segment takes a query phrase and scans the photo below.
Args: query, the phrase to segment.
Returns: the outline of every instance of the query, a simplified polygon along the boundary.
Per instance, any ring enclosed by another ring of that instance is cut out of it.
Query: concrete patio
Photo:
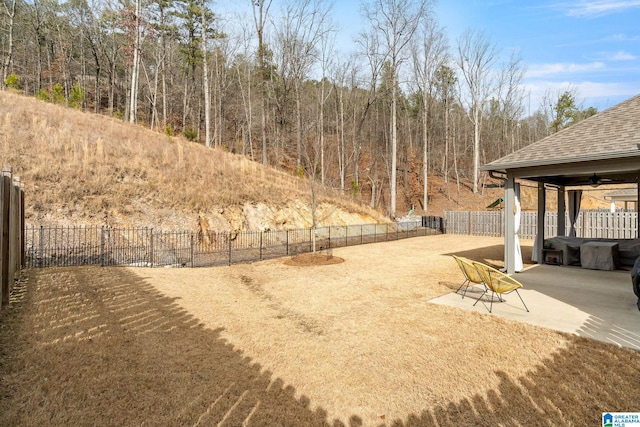
[[[632,289],[630,272],[622,270],[610,271],[589,270],[578,267],[535,265],[513,276],[525,286],[519,292],[530,311],[526,311],[518,297],[515,293],[507,295],[504,302],[494,301],[492,311],[494,315],[585,337],[634,349],[640,351],[640,313],[636,304],[637,299]],[[436,304],[442,304],[487,313],[489,309],[489,297],[486,296],[474,306],[473,305],[481,293],[481,288],[477,286],[469,289],[464,300],[460,294],[451,293],[430,301]]]

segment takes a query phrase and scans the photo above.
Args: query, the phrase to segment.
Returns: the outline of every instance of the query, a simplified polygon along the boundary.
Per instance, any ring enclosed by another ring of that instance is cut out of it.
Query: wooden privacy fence
[[[231,264],[292,255],[312,251],[314,242],[318,250],[437,234],[442,232],[442,218],[424,216],[421,221],[409,222],[321,227],[314,229],[278,230],[261,232],[217,233],[213,232],[203,233],[163,231],[150,228],[72,227],[44,227],[28,226],[25,231],[25,254],[27,267],[98,265],[160,266],[195,267]]]
[[[0,222],[1,226],[0,251],[0,307],[8,304],[16,276],[24,264],[24,243],[23,239],[24,231],[24,191],[23,186],[18,177],[13,177],[11,166],[4,166],[1,173],[0,198]]]
[[[615,239],[634,238],[638,237],[638,212],[622,211],[613,212],[602,210],[586,210],[579,213],[576,223],[576,235],[580,237],[595,238],[611,238]],[[503,211],[480,211],[472,212],[464,211],[460,212],[444,211],[445,231],[449,234],[461,234],[491,236],[504,236],[504,220]],[[537,233],[537,212],[526,211],[521,213],[519,236],[525,239],[534,239]],[[558,212],[545,212],[545,236],[549,237],[557,235]],[[568,234],[570,227],[568,212],[565,216],[566,231]]]

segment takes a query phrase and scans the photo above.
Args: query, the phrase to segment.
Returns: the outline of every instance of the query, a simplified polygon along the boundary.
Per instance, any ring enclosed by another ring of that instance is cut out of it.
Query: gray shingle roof
[[[546,137],[506,156],[485,165],[482,169],[500,171],[522,167],[549,165],[596,160],[632,157],[640,157],[640,94],[621,103],[595,115],[557,133]]]
[[[631,188],[627,188],[629,189],[622,189],[610,192],[605,194],[604,197],[619,197],[632,196],[636,196],[637,194],[637,189]]]

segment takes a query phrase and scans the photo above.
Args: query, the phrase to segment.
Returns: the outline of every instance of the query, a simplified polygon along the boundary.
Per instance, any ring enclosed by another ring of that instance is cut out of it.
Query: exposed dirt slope
[[[146,226],[166,229],[195,230],[204,228],[219,231],[309,227],[312,221],[310,205],[312,198],[309,182],[219,149],[210,149],[177,137],[172,137],[114,119],[78,111],[5,92],[0,92],[0,158],[3,164],[12,166],[25,185],[27,201],[27,223],[60,225],[89,224],[120,226]],[[350,224],[385,221],[379,213],[342,195],[316,189],[316,200],[319,206],[315,216],[324,224]]]

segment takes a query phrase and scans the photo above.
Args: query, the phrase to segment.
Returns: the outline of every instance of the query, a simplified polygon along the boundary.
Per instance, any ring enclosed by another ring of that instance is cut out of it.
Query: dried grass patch
[[[32,270],[9,309],[0,314],[0,425],[69,425],[80,424],[121,425],[292,425],[301,426],[560,425],[597,425],[603,411],[638,411],[637,386],[640,375],[640,357],[636,352],[483,314],[429,304],[430,299],[448,292],[461,276],[449,254],[473,253],[478,261],[490,261],[502,248],[500,239],[451,236],[429,237],[333,250],[347,262],[315,268],[284,265],[281,260],[207,269],[155,269],[87,268]]]

